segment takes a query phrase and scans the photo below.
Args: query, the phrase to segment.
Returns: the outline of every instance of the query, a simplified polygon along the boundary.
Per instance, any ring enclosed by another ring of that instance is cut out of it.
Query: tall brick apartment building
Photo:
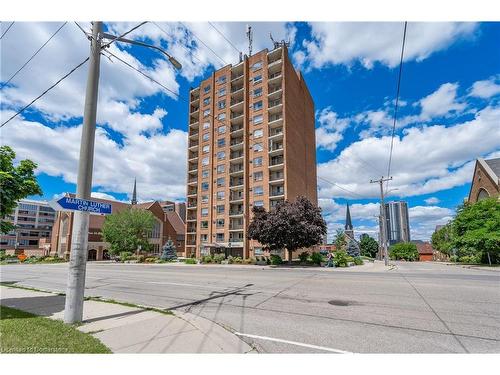
[[[216,71],[190,92],[186,233],[186,255],[194,254],[198,256],[212,252],[223,251],[234,256],[251,257],[262,254],[262,248],[257,242],[247,240],[247,228],[251,219],[252,206],[262,206],[269,209],[286,199],[293,200],[300,195],[304,195],[317,205],[314,103],[301,73],[295,70],[290,61],[286,47],[282,46],[271,51],[266,49],[244,59],[239,64],[226,66]]]

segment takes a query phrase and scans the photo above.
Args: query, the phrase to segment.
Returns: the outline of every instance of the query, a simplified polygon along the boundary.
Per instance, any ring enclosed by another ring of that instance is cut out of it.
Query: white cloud
[[[437,204],[441,201],[436,197],[432,197],[428,198],[424,200],[426,204],[431,205]]]
[[[321,68],[330,64],[344,64],[349,66],[356,62],[360,62],[365,68],[371,69],[376,62],[380,63],[389,67],[395,67],[399,63],[403,30],[403,23],[371,22],[317,22],[310,24],[312,39],[303,41],[305,56],[301,54],[295,54],[302,62],[307,61],[312,68]],[[470,23],[454,23],[450,22],[442,23],[416,23],[412,22],[408,24],[405,51],[405,61],[422,61],[435,52],[446,48],[460,38],[471,35],[476,28],[476,24]]]
[[[317,119],[319,123],[319,126],[316,130],[316,147],[330,151],[334,151],[337,145],[343,138],[343,133],[350,123],[349,118],[339,118],[337,114],[331,110],[331,107],[327,107],[317,113]]]
[[[420,116],[423,120],[447,115],[451,112],[459,112],[463,110],[466,105],[457,101],[457,94],[458,84],[454,83],[445,83],[439,87],[436,91],[421,99],[419,103],[422,109]]]
[[[409,208],[410,234],[412,240],[422,240],[429,241],[431,236],[435,229],[436,225],[445,224],[451,220],[455,212],[451,210],[452,209],[436,206],[417,206]]]
[[[482,99],[487,99],[496,95],[500,94],[500,75],[496,77],[491,77],[490,79],[486,80],[477,81],[472,85],[471,90],[469,95],[475,97],[484,98]]]
[[[103,191],[130,194],[135,176],[138,184],[138,196],[141,200],[158,199],[182,199],[185,194],[186,162],[187,132],[174,129],[168,132],[157,132],[148,136],[141,134],[124,135],[123,147],[109,137],[105,129],[98,127],[96,133],[93,179],[93,186]],[[29,158],[39,164],[37,171],[53,176],[60,176],[67,182],[76,183],[81,131],[81,126],[67,127],[61,126],[53,128],[38,123],[17,118],[2,129],[2,143],[15,148],[18,159]],[[2,111],[2,118],[6,115]]]
[[[474,161],[477,157],[500,150],[500,127],[498,126],[500,117],[500,107],[488,107],[476,113],[474,119],[452,126],[436,125],[403,129],[403,135],[394,137],[393,161],[391,173],[394,179],[390,184],[391,188],[399,188],[396,192],[398,196],[412,196],[431,193],[461,185],[471,180]],[[334,159],[318,165],[318,176],[333,182],[355,193],[350,193],[319,179],[319,198],[343,197],[348,198],[374,198],[379,195],[378,187],[369,183],[370,179],[377,178],[386,173],[391,137],[385,136],[380,138],[372,136],[350,144]]]

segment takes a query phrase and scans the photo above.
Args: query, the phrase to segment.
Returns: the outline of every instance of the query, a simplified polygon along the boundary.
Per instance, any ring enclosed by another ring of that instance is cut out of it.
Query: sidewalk
[[[115,353],[244,353],[255,352],[255,350],[235,335],[211,321],[189,313],[175,312],[174,316],[135,307],[130,307],[111,303],[95,301],[84,301],[84,309],[83,324],[77,327],[81,331],[90,333]],[[65,296],[55,294],[1,286],[0,291],[0,305],[10,307],[55,319],[63,320]]]

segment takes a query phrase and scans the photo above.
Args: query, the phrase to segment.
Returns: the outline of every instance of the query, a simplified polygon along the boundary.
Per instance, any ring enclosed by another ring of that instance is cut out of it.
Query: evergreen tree
[[[168,240],[162,248],[162,254],[160,258],[160,259],[165,260],[173,260],[177,259],[177,256],[175,248],[173,241],[169,238]]]

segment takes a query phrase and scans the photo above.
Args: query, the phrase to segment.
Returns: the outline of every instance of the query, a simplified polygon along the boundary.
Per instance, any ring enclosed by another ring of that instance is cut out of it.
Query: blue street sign
[[[95,214],[112,214],[112,207],[110,203],[99,202],[95,201],[87,200],[65,196],[57,200],[54,200],[49,203],[51,207],[58,211],[78,211],[89,212]]]

